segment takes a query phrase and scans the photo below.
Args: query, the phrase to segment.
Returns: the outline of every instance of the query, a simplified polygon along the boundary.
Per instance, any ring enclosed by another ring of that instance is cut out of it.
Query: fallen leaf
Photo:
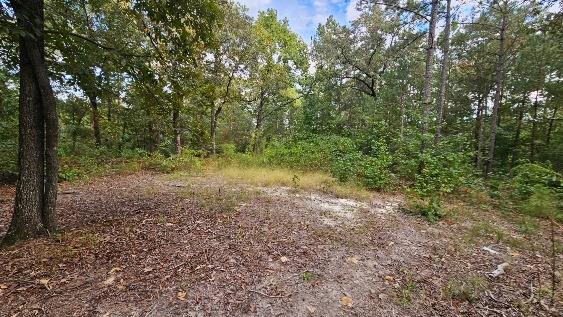
[[[50,290],[50,288],[48,284],[50,280],[49,278],[42,278],[36,281],[38,282],[38,283],[44,286],[49,290]]]
[[[392,281],[395,279],[393,278],[395,277],[391,276],[388,275],[383,278],[388,281]]]
[[[119,271],[122,271],[122,268],[118,267],[115,267],[111,269],[108,274],[110,274],[110,275],[115,273]]]
[[[353,257],[349,257],[345,260],[349,263],[356,264],[358,264],[359,261],[357,257],[355,256],[351,256]]]
[[[280,256],[280,261],[283,263],[285,263],[289,261],[289,258],[285,257],[287,256],[282,256],[281,258]]]
[[[0,284],[0,289],[6,289],[9,287],[5,284]]]
[[[153,268],[149,267],[145,268],[144,267],[143,272],[146,273],[153,271]]]
[[[342,306],[351,307],[353,306],[353,301],[351,297],[347,296],[342,296],[339,301]]]
[[[178,291],[177,294],[176,298],[182,301],[186,301],[186,297],[187,293],[184,291]]]
[[[312,306],[307,305],[306,307],[309,312],[309,313],[313,314],[316,310],[316,308]]]
[[[106,285],[110,285],[114,283],[115,279],[115,275],[110,275],[104,282],[103,280],[103,284]]]

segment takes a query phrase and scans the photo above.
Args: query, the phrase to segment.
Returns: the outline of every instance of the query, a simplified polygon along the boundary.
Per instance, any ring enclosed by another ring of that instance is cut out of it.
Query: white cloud
[[[361,12],[362,11],[357,10],[357,8],[358,0],[351,0],[346,9],[346,17],[347,21],[352,21],[356,19],[360,16]]]

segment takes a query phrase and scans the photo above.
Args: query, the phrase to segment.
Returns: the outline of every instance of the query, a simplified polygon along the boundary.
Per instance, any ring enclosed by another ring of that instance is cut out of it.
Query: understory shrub
[[[544,187],[549,190],[556,193],[563,193],[562,175],[547,167],[532,163],[523,163],[512,169],[511,174],[511,187],[513,188],[514,194],[517,199],[524,200],[530,197],[538,187],[537,186]]]

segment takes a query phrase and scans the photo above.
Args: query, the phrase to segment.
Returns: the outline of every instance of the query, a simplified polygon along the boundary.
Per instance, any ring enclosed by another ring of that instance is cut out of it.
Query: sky
[[[318,23],[324,23],[329,16],[333,15],[339,23],[345,24],[356,18],[359,14],[356,9],[356,4],[357,0],[238,0],[236,1],[246,6],[249,10],[250,15],[255,17],[260,10],[265,10],[269,8],[273,8],[277,10],[279,19],[287,18],[292,29],[297,33],[309,44],[314,36]]]

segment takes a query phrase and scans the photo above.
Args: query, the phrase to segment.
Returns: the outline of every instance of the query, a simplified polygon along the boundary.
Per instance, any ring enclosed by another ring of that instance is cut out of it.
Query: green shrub
[[[330,166],[330,174],[341,182],[347,182],[354,177],[358,168],[358,164],[362,159],[361,153],[357,152],[350,153],[342,154],[336,156],[332,158]]]
[[[357,168],[356,173],[360,181],[367,189],[380,190],[386,187],[389,183],[391,178],[391,174],[389,170],[389,167],[391,163],[391,157],[385,154],[377,157],[365,157],[359,163]]]
[[[522,204],[522,210],[528,215],[541,218],[553,219],[562,222],[563,220],[563,194],[555,192],[550,188],[538,184],[533,187],[531,196]]]
[[[512,175],[511,184],[517,199],[524,200],[530,197],[534,192],[535,186],[541,186],[551,191],[561,193],[563,192],[562,175],[546,167],[532,163],[524,163],[512,169],[511,174]]]

